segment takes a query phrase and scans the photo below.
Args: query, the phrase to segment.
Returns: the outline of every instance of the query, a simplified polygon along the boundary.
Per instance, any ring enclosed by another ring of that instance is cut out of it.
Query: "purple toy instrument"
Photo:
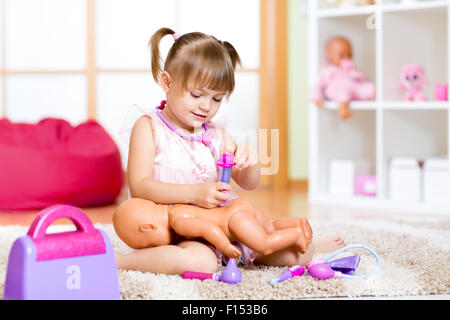
[[[214,273],[206,273],[189,271],[185,271],[182,275],[182,279],[197,279],[203,281],[203,280],[212,279],[210,280],[225,282],[229,284],[236,284],[241,282],[241,273],[238,269],[236,259],[230,258],[226,267],[221,275]]]
[[[41,211],[32,223],[27,234],[19,238],[14,242],[10,252],[7,271],[4,294],[4,300],[91,300],[111,300],[120,299],[119,281],[115,259],[111,243],[106,233],[102,230],[95,228],[87,216],[78,208],[68,205],[54,205]],[[46,229],[58,218],[69,218],[75,225],[78,230],[67,232],[46,234]]]

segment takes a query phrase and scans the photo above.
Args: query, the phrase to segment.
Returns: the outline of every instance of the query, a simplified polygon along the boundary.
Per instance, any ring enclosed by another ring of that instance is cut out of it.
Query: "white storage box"
[[[354,195],[354,188],[355,176],[361,174],[368,174],[370,171],[370,165],[368,161],[363,160],[333,159],[329,161],[328,170],[328,179],[329,193],[333,195],[342,195],[349,196]]]
[[[390,163],[389,174],[389,184],[390,198],[394,200],[403,200],[420,201],[422,198],[422,172],[418,160],[414,158],[393,158]]]
[[[450,178],[449,163],[447,159],[427,159],[425,162],[423,172],[423,199],[425,202],[436,203],[441,203],[443,202],[450,203]]]

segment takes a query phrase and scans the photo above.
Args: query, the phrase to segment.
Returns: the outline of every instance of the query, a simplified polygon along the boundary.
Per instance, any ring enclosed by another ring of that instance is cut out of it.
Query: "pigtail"
[[[235,49],[229,42],[225,41],[224,40],[223,45],[226,49],[231,59],[234,71],[236,68],[237,64],[241,65],[241,60],[239,55]]]
[[[155,32],[152,36],[150,40],[148,45],[150,49],[151,57],[151,69],[154,80],[159,83],[161,73],[163,69],[162,65],[163,61],[160,54],[160,42],[163,37],[170,34],[171,35],[176,34],[173,30],[169,28],[161,28]]]

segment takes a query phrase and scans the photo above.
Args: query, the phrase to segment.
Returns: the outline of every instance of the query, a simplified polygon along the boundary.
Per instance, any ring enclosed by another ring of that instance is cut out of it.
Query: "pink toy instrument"
[[[212,279],[210,280],[225,282],[229,284],[236,284],[241,282],[241,273],[238,269],[236,259],[230,258],[226,267],[220,276],[218,273],[206,273],[189,271],[185,271],[182,275],[182,279],[197,279],[203,281],[203,280]]]
[[[14,242],[10,252],[7,271],[4,294],[4,300],[48,300],[76,300],[81,299],[85,300],[94,299],[111,300],[120,299],[120,294],[117,270],[113,249],[107,234],[102,230],[96,229],[86,215],[78,208],[68,205],[54,205],[41,211],[32,223],[27,234],[19,238]],[[68,232],[45,234],[50,224],[60,218],[68,218],[74,222],[77,230]]]

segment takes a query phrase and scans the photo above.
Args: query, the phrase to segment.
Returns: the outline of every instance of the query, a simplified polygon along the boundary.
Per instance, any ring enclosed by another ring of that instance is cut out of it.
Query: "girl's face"
[[[174,87],[173,85],[166,91],[167,97],[167,103],[169,107],[168,114],[171,118],[171,122],[176,126],[183,128],[190,131],[193,129],[200,127],[205,123],[209,122],[217,113],[222,101],[226,94],[225,92],[214,91],[209,89],[196,87],[193,83],[189,83],[186,90]]]

